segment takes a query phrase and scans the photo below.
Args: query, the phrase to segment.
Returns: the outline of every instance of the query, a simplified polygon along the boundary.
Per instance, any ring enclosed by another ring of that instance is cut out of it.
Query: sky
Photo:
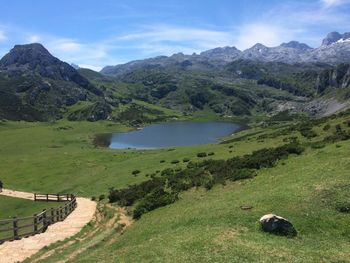
[[[284,42],[295,40],[306,43],[313,47],[318,47],[325,36],[331,31],[350,32],[350,0],[247,0],[243,1],[229,0],[86,0],[61,0],[57,1],[43,0],[0,0],[0,58],[16,44],[41,43],[55,56],[69,63],[74,63],[80,66],[98,70],[107,65],[115,65],[134,60],[182,52],[186,54],[198,53],[216,47],[235,46],[243,51],[258,42],[268,46],[276,46]]]

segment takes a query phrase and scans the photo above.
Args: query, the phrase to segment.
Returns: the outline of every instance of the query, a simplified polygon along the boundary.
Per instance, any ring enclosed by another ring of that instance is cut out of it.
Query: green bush
[[[326,142],[332,142],[332,143],[336,142],[350,139],[350,132],[342,129],[341,125],[337,124],[339,125],[334,126],[336,127],[336,131],[331,135],[326,137],[324,140]]]
[[[199,152],[201,153],[197,153],[197,157],[201,158],[206,157],[207,157],[207,153],[203,152]]]
[[[302,136],[307,137],[305,138],[309,139],[313,138],[317,136],[317,133],[313,130],[311,126],[305,125],[302,124],[299,129],[299,133],[300,132]]]
[[[171,161],[171,164],[178,164],[179,162],[179,160],[175,160]]]
[[[138,219],[145,213],[153,210],[159,207],[165,206],[169,204],[174,203],[178,198],[178,194],[166,192],[165,190],[161,189],[157,189],[149,194],[137,204],[134,211],[133,216],[134,219]]]
[[[161,177],[154,177],[151,179],[143,182],[139,184],[135,184],[131,185],[126,188],[118,190],[110,187],[108,199],[109,198],[109,203],[113,203],[117,202],[119,205],[124,206],[128,206],[132,205],[135,201],[141,199],[149,193],[155,190],[156,189],[164,188],[165,184],[165,179]]]
[[[208,156],[212,156],[216,154],[214,152],[210,152],[209,151]]]
[[[331,128],[330,124],[326,124],[323,128],[324,131],[327,131]]]
[[[337,210],[342,213],[350,213],[350,202],[345,202],[341,203],[338,203],[336,206],[336,210]]]
[[[185,163],[190,161],[190,159],[189,158],[185,158],[184,157],[183,162],[185,162]]]
[[[189,162],[186,169],[172,169],[168,168],[162,171],[159,177],[154,176],[149,180],[139,184],[135,184],[123,189],[117,190],[111,187],[108,198],[110,202],[117,202],[122,206],[128,206],[133,205],[136,201],[136,206],[134,212],[134,218],[140,218],[142,214],[162,206],[175,202],[179,193],[194,187],[204,187],[209,190],[216,184],[225,184],[227,180],[233,181],[253,178],[256,174],[256,169],[273,167],[277,161],[287,157],[291,154],[301,154],[305,149],[295,140],[280,147],[272,148],[265,148],[243,156],[234,157],[227,160],[214,160],[210,159],[195,163]]]
[[[325,147],[325,143],[323,142],[316,142],[311,144],[311,148],[316,149],[320,149]]]
[[[136,170],[132,171],[132,174],[136,176],[137,175],[141,173],[141,171],[139,170]]]

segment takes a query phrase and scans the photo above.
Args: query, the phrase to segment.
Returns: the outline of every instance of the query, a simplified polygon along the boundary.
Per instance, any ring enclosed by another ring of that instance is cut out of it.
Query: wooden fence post
[[[67,205],[65,205],[64,208],[65,213],[65,217],[64,217],[65,219],[68,215],[68,212]]]
[[[61,221],[65,220],[64,219],[64,207],[60,207],[61,211]]]
[[[54,222],[54,208],[51,208],[50,211],[51,220],[50,218],[50,224],[54,224],[55,220]]]
[[[46,231],[48,225],[47,222],[47,212],[45,208],[43,211],[43,232]]]
[[[18,240],[19,239],[18,234],[18,221],[17,217],[13,217],[13,232],[14,240]]]
[[[34,193],[34,201],[36,201],[36,193]]]
[[[56,222],[60,221],[59,220],[59,208],[56,208]]]
[[[34,214],[33,219],[34,229],[34,233],[35,235],[38,231],[37,216],[37,214]]]
[[[49,201],[48,194],[46,194],[46,202],[48,202]]]

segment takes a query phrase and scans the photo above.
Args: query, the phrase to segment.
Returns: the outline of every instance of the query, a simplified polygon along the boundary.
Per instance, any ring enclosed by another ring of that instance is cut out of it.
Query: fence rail
[[[38,194],[34,193],[34,201],[59,202],[66,202],[64,205],[56,208],[44,209],[43,211],[32,216],[17,218],[18,217],[11,218],[13,219],[0,220],[0,244],[6,241],[11,241],[20,239],[24,237],[28,237],[34,235],[45,232],[48,227],[56,222],[63,221],[69,214],[73,212],[77,205],[76,197],[72,194]]]

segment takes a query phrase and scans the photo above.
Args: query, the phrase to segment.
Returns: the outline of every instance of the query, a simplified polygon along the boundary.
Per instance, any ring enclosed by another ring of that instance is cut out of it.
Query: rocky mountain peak
[[[0,67],[9,67],[14,66],[18,67],[26,65],[30,68],[33,68],[39,64],[49,65],[56,62],[57,64],[58,59],[52,56],[46,48],[42,45],[38,43],[32,43],[34,44],[19,45],[15,45],[13,49],[0,60]]]
[[[349,41],[350,43],[350,32],[346,32],[343,34],[338,33],[340,32],[332,32],[328,34],[324,40],[323,38],[322,45],[323,46],[328,46],[334,43],[338,43],[345,42]]]
[[[292,48],[301,50],[305,50],[312,49],[311,47],[304,43],[301,43],[297,41],[291,41],[287,43],[283,43],[279,46],[287,48]]]
[[[82,76],[70,65],[62,61],[50,54],[50,52],[42,45],[38,43],[32,43],[34,44],[16,45],[0,61],[0,69],[8,75],[14,77],[15,77],[24,73],[27,75],[37,75],[54,80],[71,81],[84,88],[87,89],[96,94],[101,94],[101,91],[92,86],[87,79]]]

